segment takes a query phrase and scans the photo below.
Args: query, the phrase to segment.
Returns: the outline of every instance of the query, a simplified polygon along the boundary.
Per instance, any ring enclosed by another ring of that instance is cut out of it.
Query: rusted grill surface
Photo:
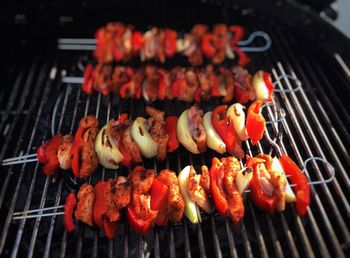
[[[306,217],[299,217],[292,205],[288,205],[285,212],[271,215],[256,209],[245,195],[246,214],[242,223],[237,227],[217,214],[211,216],[203,215],[203,224],[193,226],[184,218],[181,223],[163,228],[156,228],[145,238],[139,236],[122,220],[115,240],[108,240],[97,228],[90,228],[80,224],[74,234],[66,234],[61,216],[14,221],[10,220],[14,211],[47,207],[62,204],[70,190],[63,177],[50,178],[41,173],[41,167],[35,163],[31,163],[1,168],[0,217],[0,252],[1,256],[56,257],[72,256],[81,257],[147,256],[194,257],[251,257],[255,256],[300,257],[343,257],[349,254],[350,238],[349,229],[350,213],[349,196],[350,184],[349,178],[350,158],[349,154],[350,138],[348,130],[350,123],[345,94],[349,89],[349,80],[332,53],[325,53],[310,42],[303,42],[301,37],[269,21],[263,19],[247,24],[248,28],[264,30],[272,37],[273,45],[269,51],[254,55],[252,63],[248,67],[251,72],[262,69],[271,70],[274,80],[281,75],[290,74],[297,77],[302,83],[302,89],[294,93],[276,93],[276,103],[287,112],[284,121],[268,125],[269,134],[274,137],[282,132],[282,141],[277,143],[301,166],[308,157],[317,156],[327,160],[336,168],[336,177],[330,184],[312,187],[312,201]],[[95,95],[91,97],[82,94],[79,86],[60,83],[64,74],[81,76],[78,63],[84,63],[91,57],[86,53],[59,52],[54,55],[39,54],[30,65],[25,65],[18,71],[18,75],[0,96],[2,100],[8,99],[7,105],[1,105],[0,131],[1,135],[0,160],[21,154],[33,153],[43,140],[51,136],[52,117],[56,106],[54,132],[70,133],[76,130],[79,119],[86,114],[95,114],[102,126],[112,117],[116,118],[121,112],[128,112],[132,118],[145,114],[145,102],[129,100],[122,101],[116,96]],[[193,155],[182,149],[169,156],[166,162],[144,161],[144,167],[153,167],[158,171],[167,167],[178,172],[187,164],[193,164],[198,170],[202,164],[209,165],[214,153],[210,151],[200,155]],[[320,162],[313,162],[307,168],[307,174],[311,181],[330,177],[329,168]],[[89,180],[93,184],[109,178],[127,174],[128,170],[122,167],[117,172],[100,168]],[[179,115],[189,104],[169,101],[153,104],[167,113]],[[244,143],[245,153],[254,155],[260,152],[268,153],[273,150],[266,140],[256,147]],[[297,87],[294,81],[283,79],[276,88],[291,89]],[[274,119],[274,109],[268,107],[264,112],[265,118]],[[206,111],[219,103],[201,104]],[[226,17],[228,24],[233,22]]]

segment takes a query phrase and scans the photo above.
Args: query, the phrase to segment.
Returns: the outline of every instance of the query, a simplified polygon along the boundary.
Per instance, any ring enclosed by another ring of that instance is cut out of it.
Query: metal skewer
[[[272,45],[272,41],[270,37],[266,32],[260,31],[255,31],[250,34],[246,40],[242,40],[237,42],[237,46],[240,46],[241,51],[248,52],[263,52],[269,49]],[[96,49],[96,39],[88,38],[61,38],[57,40],[57,48],[61,50],[74,50],[91,51]],[[260,47],[247,46],[259,37],[265,39],[265,45]]]

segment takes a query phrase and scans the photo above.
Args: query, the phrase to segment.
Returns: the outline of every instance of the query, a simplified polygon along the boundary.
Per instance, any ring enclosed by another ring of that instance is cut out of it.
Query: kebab
[[[296,202],[297,211],[301,216],[305,215],[308,206],[310,202],[310,191],[307,180],[298,167],[285,153],[278,159],[265,154],[260,154],[252,158],[247,157],[246,167],[241,168],[238,159],[232,156],[219,159],[214,156],[210,169],[203,165],[201,169],[201,174],[197,174],[192,166],[187,166],[176,176],[175,172],[166,169],[156,175],[154,170],[138,166],[133,169],[128,178],[120,176],[116,179],[98,182],[94,187],[87,183],[82,185],[77,194],[77,201],[73,192],[68,195],[64,207],[64,224],[67,231],[72,232],[75,228],[73,217],[91,226],[96,225],[103,229],[107,237],[111,239],[115,236],[117,225],[121,217],[122,209],[125,208],[127,219],[131,227],[141,235],[147,235],[153,225],[165,226],[169,220],[175,222],[180,221],[183,214],[193,223],[201,222],[200,207],[204,212],[211,213],[216,209],[222,216],[230,218],[234,224],[238,224],[244,217],[244,206],[242,194],[247,191],[253,203],[259,208],[271,213],[284,210],[285,202]],[[286,178],[286,174],[291,176],[292,183],[297,183],[295,189],[296,195],[291,189]]]
[[[230,26],[223,24],[217,24],[213,26],[212,31],[210,31],[208,26],[202,24],[198,24],[193,27],[190,33],[186,33],[180,39],[177,32],[168,28],[163,29],[154,27],[143,33],[135,30],[133,26],[115,22],[117,23],[109,23],[104,27],[99,28],[95,33],[96,47],[94,55],[98,62],[102,64],[110,63],[113,61],[128,61],[134,57],[140,57],[141,61],[154,60],[163,63],[172,58],[177,54],[186,56],[191,65],[201,65],[205,59],[215,64],[220,64],[226,59],[231,60],[235,58],[236,53],[239,57],[238,63],[243,66],[249,62],[248,56],[238,48],[238,43],[244,36],[244,28],[236,25]]]
[[[253,144],[257,143],[263,136],[265,129],[265,118],[259,113],[252,113],[251,108],[261,105],[261,101],[257,100],[249,107],[246,122],[242,104],[235,103],[229,107],[222,105],[215,108],[213,112],[207,112],[203,117],[203,111],[194,106],[183,112],[178,119],[175,115],[164,118],[164,113],[152,107],[146,107],[146,112],[151,116],[147,119],[138,116],[133,122],[128,118],[127,114],[121,114],[118,120],[111,119],[108,123],[99,130],[97,119],[91,115],[82,119],[73,141],[73,136],[67,135],[63,137],[59,134],[55,135],[52,139],[46,141],[38,148],[37,155],[39,162],[44,164],[44,173],[50,176],[55,174],[59,167],[65,171],[71,167],[75,177],[83,178],[91,175],[96,169],[99,163],[109,169],[117,169],[120,164],[127,167],[142,161],[142,157],[151,158],[155,157],[159,160],[164,160],[168,152],[173,152],[178,148],[180,143],[192,153],[197,154],[205,151],[208,147],[221,154],[227,152],[241,159],[245,156],[241,146],[242,141],[251,138]]]
[[[82,86],[82,91],[91,96],[95,90],[105,95],[111,92],[116,93],[122,98],[133,98],[138,99],[142,98],[147,101],[152,102],[156,100],[172,99],[176,99],[188,102],[194,102],[199,103],[210,98],[222,98],[223,103],[228,103],[235,99],[242,104],[258,99],[264,102],[268,102],[272,100],[274,88],[269,72],[259,71],[252,76],[243,68],[239,66],[235,66],[229,69],[223,67],[217,68],[211,65],[201,68],[186,68],[176,67],[168,71],[162,68],[158,68],[149,64],[145,68],[133,69],[129,67],[117,66],[113,69],[111,65],[103,65],[107,68],[102,70],[100,64],[96,65],[94,69],[91,64],[88,64],[85,70]]]

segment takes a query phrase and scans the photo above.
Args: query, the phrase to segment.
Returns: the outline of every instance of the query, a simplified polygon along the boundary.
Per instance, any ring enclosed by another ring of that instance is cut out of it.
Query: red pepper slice
[[[45,142],[41,144],[37,151],[37,157],[39,162],[43,164],[47,162],[47,157],[45,153],[46,153],[46,149],[48,145],[48,141],[45,141]]]
[[[187,84],[186,80],[181,78],[176,78],[173,82],[171,86],[171,91],[174,98],[181,97],[185,94],[186,90]]]
[[[43,171],[46,175],[50,176],[54,175],[55,171],[59,168],[59,164],[57,154],[59,148],[63,141],[63,138],[61,134],[57,134],[51,139],[43,143],[39,148],[37,152],[37,154],[39,162],[43,163],[44,165]]]
[[[194,99],[196,103],[200,103],[201,101],[202,88],[200,87],[198,87],[195,92],[194,95]]]
[[[272,99],[272,96],[275,89],[274,85],[272,83],[271,78],[271,74],[267,72],[263,72],[263,79],[269,92],[269,99]]]
[[[260,109],[262,105],[262,101],[258,100],[255,100],[250,106],[248,110],[246,125],[248,135],[251,140],[253,145],[256,145],[258,141],[260,141],[262,138],[265,130],[266,124],[264,117],[260,114]]]
[[[302,172],[295,162],[288,156],[284,154],[280,157],[280,161],[284,170],[286,174],[290,176],[289,179],[293,184],[296,184],[295,188],[294,186],[294,191],[296,195],[296,208],[299,215],[304,216],[310,203],[310,189],[307,178],[306,177]]]
[[[233,122],[232,122],[230,117],[226,115],[227,107],[227,105],[222,105],[215,108],[212,114],[211,119],[213,126],[216,131],[222,139],[226,145],[227,151],[234,154],[236,142],[236,138],[234,126]]]
[[[151,200],[150,202],[150,206],[152,210],[159,210],[162,206],[166,205],[168,194],[168,187],[157,179],[153,179],[152,185],[150,191]]]
[[[207,58],[211,59],[215,55],[216,51],[216,49],[212,43],[213,37],[214,36],[210,33],[207,33],[203,35],[201,41],[201,48],[203,52],[203,53]]]
[[[146,220],[140,219],[135,212],[134,208],[133,207],[129,205],[130,206],[127,206],[126,214],[129,225],[137,232],[141,235],[144,236],[148,234],[152,226],[153,220],[153,218],[150,218]]]
[[[93,217],[95,222],[100,228],[104,228],[104,224],[105,214],[107,213],[108,205],[105,199],[105,193],[107,186],[107,182],[103,181],[99,181],[95,186],[95,199],[93,211]]]
[[[144,41],[142,34],[138,31],[134,31],[132,34],[132,53],[135,54],[139,52],[143,47],[145,42]]]
[[[129,94],[131,89],[133,88],[134,84],[134,83],[131,79],[130,81],[122,84],[119,90],[119,94],[121,98],[126,98],[128,94]]]
[[[243,38],[244,34],[244,29],[242,26],[234,25],[235,26],[230,26],[229,29],[233,34],[233,36],[230,42],[230,44],[233,50],[237,53],[239,57],[239,61],[238,64],[242,66],[245,66],[248,62],[249,64],[250,58],[244,52],[240,50],[241,49],[237,46],[237,42],[241,40]]]
[[[112,239],[114,238],[117,231],[117,223],[115,222],[111,222],[106,216],[103,221],[103,228],[106,235],[108,239]]]
[[[165,54],[168,58],[172,58],[176,53],[177,49],[177,32],[173,30],[169,29],[165,29],[164,32],[164,50]]]
[[[179,146],[179,142],[178,142],[176,129],[177,127],[177,123],[178,119],[177,116],[170,116],[165,119],[167,134],[168,132],[169,137],[167,145],[167,152],[172,152],[176,150]]]
[[[92,84],[92,75],[93,67],[91,63],[89,63],[86,67],[84,73],[83,79],[82,90],[85,94],[92,95],[93,91]]]
[[[228,209],[228,204],[226,199],[225,194],[223,190],[224,166],[223,165],[218,158],[213,158],[212,161],[212,165],[210,169],[210,183],[211,193],[215,203],[215,205],[218,211],[222,216],[226,216]]]
[[[75,229],[75,225],[73,221],[73,217],[72,217],[74,209],[77,203],[76,198],[74,193],[71,193],[67,195],[65,204],[64,205],[64,226],[67,232],[73,232]]]
[[[213,97],[221,97],[221,95],[219,89],[220,77],[218,76],[210,76],[209,81],[210,81],[211,89],[210,95]]]
[[[80,169],[80,154],[84,143],[83,139],[83,135],[85,131],[85,129],[81,127],[79,127],[75,135],[74,141],[71,150],[71,165],[73,173],[76,176],[74,177],[79,177]]]
[[[121,162],[122,165],[126,167],[131,167],[132,163],[132,157],[127,151],[123,144],[124,143],[120,143],[118,148],[121,153],[123,156],[124,157],[122,161]]]

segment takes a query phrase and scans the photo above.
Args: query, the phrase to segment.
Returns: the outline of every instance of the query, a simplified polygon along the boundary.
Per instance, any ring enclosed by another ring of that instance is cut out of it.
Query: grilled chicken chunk
[[[181,220],[184,211],[185,205],[185,203],[180,191],[178,183],[178,179],[175,173],[176,172],[166,169],[161,171],[157,179],[167,186],[169,189],[167,205],[167,215],[170,221],[176,222]]]
[[[77,195],[78,200],[77,207],[75,213],[75,215],[76,219],[81,221],[91,226],[95,225],[94,224],[93,217],[93,210],[94,206],[95,194],[93,186],[92,186],[87,183],[86,183],[81,186],[79,191]]]
[[[63,142],[59,148],[58,151],[57,155],[60,166],[63,170],[67,170],[71,168],[71,163],[70,159],[71,154],[70,153],[74,139],[72,135],[67,135],[63,136]]]
[[[148,123],[150,127],[150,134],[153,139],[158,143],[158,146],[156,158],[160,160],[165,160],[167,153],[167,145],[169,137],[166,130],[166,125],[164,119],[164,112],[158,110],[152,107],[146,107],[146,112],[152,117],[148,119]]]

